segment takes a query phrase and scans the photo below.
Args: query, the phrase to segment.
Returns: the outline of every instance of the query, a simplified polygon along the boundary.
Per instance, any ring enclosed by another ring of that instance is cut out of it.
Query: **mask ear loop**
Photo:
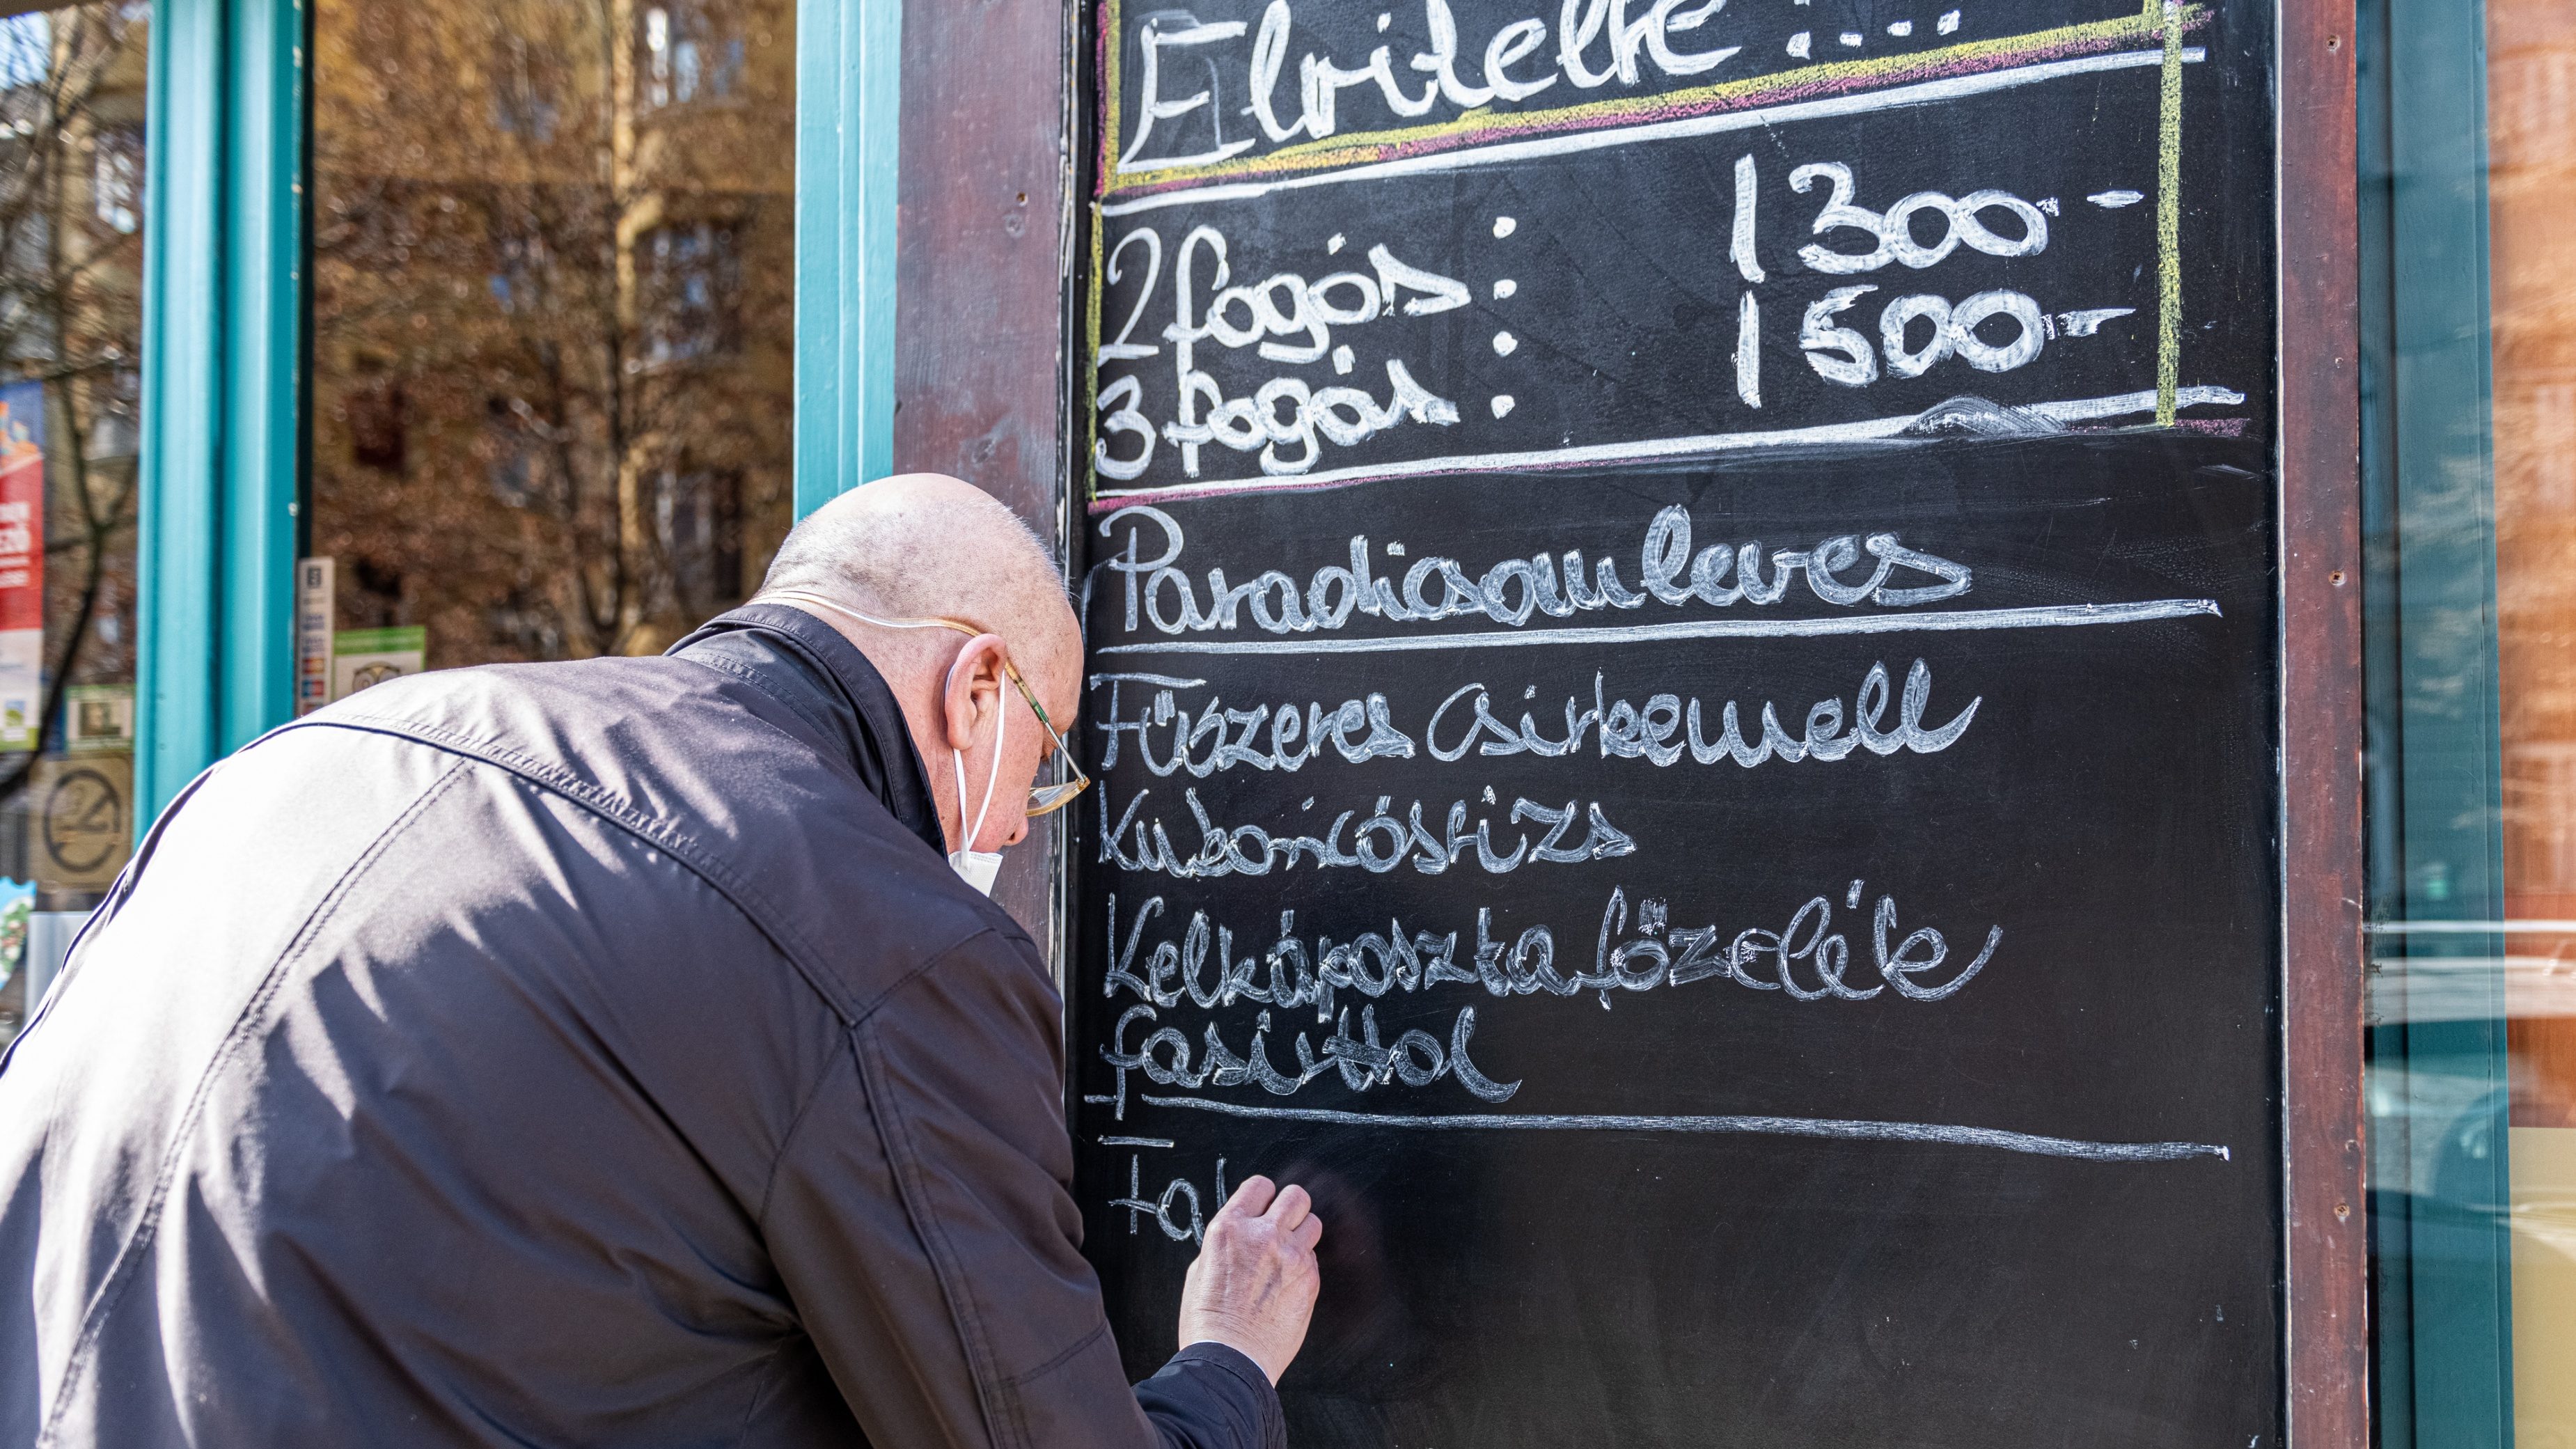
[[[950,629],[950,625],[933,621],[882,619],[803,590],[780,590],[766,597],[787,598],[817,605],[870,625],[898,629]],[[975,821],[959,849],[961,853],[973,851],[997,785],[1002,745],[1006,736],[1008,709],[1005,695],[997,720],[996,755],[986,792]],[[962,753],[952,748],[952,757],[961,823],[964,819],[963,804],[966,786],[962,766]],[[944,689],[953,685],[956,664],[952,664]]]
[[[998,712],[994,762],[988,777],[987,789],[974,822],[959,849],[962,854],[974,852],[997,785],[1002,748],[1006,736],[1008,715],[1007,696],[1003,696]],[[962,765],[962,752],[952,748],[952,764],[955,775],[961,822],[963,822],[963,803],[966,785]],[[945,688],[953,687],[956,670],[964,661],[961,655],[948,672]]]

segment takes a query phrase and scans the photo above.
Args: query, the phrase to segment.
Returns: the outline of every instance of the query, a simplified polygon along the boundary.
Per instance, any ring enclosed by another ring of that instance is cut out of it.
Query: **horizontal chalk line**
[[[2221,614],[2216,601],[2208,599],[2168,599],[2127,603],[2032,606],[1981,610],[1867,614],[1778,620],[1755,618],[1700,620],[1628,626],[1558,628],[1366,638],[1317,639],[1304,637],[1248,640],[1170,640],[1111,645],[1093,651],[1098,655],[1163,654],[1365,653],[1543,645],[1608,645],[1664,639],[1807,637],[1878,633],[2062,627],[2127,623]]]
[[[1139,1095],[1145,1104],[1243,1117],[1410,1130],[1530,1130],[1629,1131],[1773,1136],[1911,1142],[1988,1148],[2034,1155],[2107,1162],[2170,1162],[2205,1157],[2231,1161],[2231,1149],[2222,1145],[2182,1142],[2100,1142],[1956,1125],[1760,1116],[1565,1115],[1511,1114],[1403,1115],[1252,1105],[1202,1099]]]
[[[1179,500],[1257,491],[1294,491],[1449,473],[1529,471],[1694,458],[1744,449],[1882,442],[1899,443],[1975,440],[1971,434],[1906,435],[1922,415],[1908,414],[1851,422],[1784,429],[1698,435],[1518,452],[1444,456],[1262,477],[1095,491],[1094,511],[1116,506],[1115,500],[1146,499]],[[2101,397],[2016,405],[2017,409],[2064,425],[2156,411],[2158,393],[2150,389]],[[2218,386],[2193,386],[2178,390],[2176,406],[2241,405],[2245,394]]]
[[[2161,67],[2162,50],[2139,50],[2084,57],[1939,79],[1877,91],[1746,109],[1628,127],[1610,128],[1441,152],[1268,181],[1224,183],[1107,202],[1099,208],[1103,216],[1121,216],[1174,206],[1256,198],[1276,191],[1506,164],[1652,141],[1776,127],[1787,123],[1949,101],[2059,78],[2117,70]],[[2183,61],[2197,63],[2206,56],[2203,47],[2189,47],[2180,52]]]
[[[1172,1139],[1125,1136],[1104,1136],[1099,1139],[1101,1145],[1111,1147],[1131,1147],[1169,1149],[1175,1145]]]

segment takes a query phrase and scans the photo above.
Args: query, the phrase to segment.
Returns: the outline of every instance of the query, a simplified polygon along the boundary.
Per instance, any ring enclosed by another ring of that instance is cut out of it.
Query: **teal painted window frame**
[[[306,18],[302,0],[155,0],[149,56],[139,560],[137,814],[139,831],[194,774],[290,716],[293,684],[292,583],[301,438]]]
[[[837,495],[892,471],[896,313],[896,217],[899,166],[902,0],[798,0],[794,462],[794,512],[800,519]]]
[[[2372,918],[2378,923],[2504,919],[2488,240],[2484,0],[2359,0],[2360,194],[2362,216],[2364,620]],[[2403,998],[2409,973],[2381,972],[2373,983],[2372,1070],[2374,1409],[2380,1449],[2510,1449],[2513,1439],[2508,1059],[2501,973],[2446,972],[2452,1019],[2414,1021]],[[2499,934],[2374,934],[2372,958],[2501,958]],[[2482,1014],[2457,1019],[2458,992],[2483,988]]]

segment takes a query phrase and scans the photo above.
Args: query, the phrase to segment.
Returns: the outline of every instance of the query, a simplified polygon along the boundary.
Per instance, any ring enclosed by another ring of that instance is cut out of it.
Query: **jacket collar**
[[[749,604],[712,619],[666,651],[669,656],[719,670],[741,679],[781,703],[814,731],[817,749],[844,761],[897,820],[943,856],[947,850],[944,832],[902,710],[878,671],[855,645],[826,623],[798,609],[778,604]]]

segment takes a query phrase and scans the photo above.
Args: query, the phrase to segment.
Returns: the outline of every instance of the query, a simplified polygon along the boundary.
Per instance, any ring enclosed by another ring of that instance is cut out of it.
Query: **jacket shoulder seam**
[[[832,1053],[833,1062],[817,1075],[815,1082],[793,1114],[767,1169],[754,1221],[766,1231],[768,1214],[773,1200],[779,1174],[798,1143],[805,1125],[825,1096],[832,1081],[839,1054],[837,1050]],[[856,1028],[845,1024],[841,1029],[844,1034]]]
[[[819,1075],[795,1113],[768,1168],[755,1220],[765,1225],[778,1175],[795,1146],[805,1123],[823,1098],[833,1077],[828,1069]],[[852,1034],[876,1017],[882,1007],[905,986],[924,975],[985,934],[996,934],[989,925],[930,957],[904,973],[862,1007],[844,1029]],[[862,1073],[861,1088],[865,1097],[866,1084]]]
[[[917,980],[942,966],[988,936],[1007,943],[1012,938],[998,927],[988,923],[980,925],[955,941],[926,955],[923,960],[894,979],[859,1007],[853,1018],[852,1025],[863,1024],[881,1012],[898,993]],[[1043,972],[1034,973],[1053,990],[1053,980]],[[1031,969],[1025,961],[1017,961],[1019,969]]]

